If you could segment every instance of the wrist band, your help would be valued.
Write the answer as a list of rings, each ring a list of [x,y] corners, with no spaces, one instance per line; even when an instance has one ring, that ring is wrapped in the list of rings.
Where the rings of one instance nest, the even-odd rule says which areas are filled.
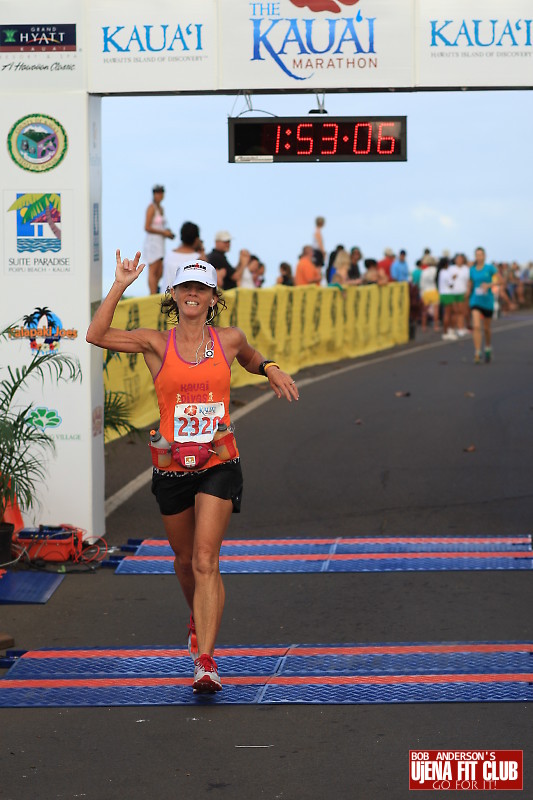
[[[275,362],[271,360],[264,360],[259,366],[259,371],[263,376],[268,377],[266,371],[266,369],[273,366],[278,368],[279,369],[280,369],[279,365]]]

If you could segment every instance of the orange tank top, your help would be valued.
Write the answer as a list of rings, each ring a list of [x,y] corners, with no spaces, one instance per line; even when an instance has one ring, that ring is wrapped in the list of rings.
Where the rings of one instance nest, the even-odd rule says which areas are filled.
[[[160,431],[163,437],[170,442],[181,440],[180,432],[184,425],[179,412],[180,407],[190,413],[190,407],[208,410],[207,416],[199,419],[199,434],[205,433],[204,439],[208,440],[213,424],[212,414],[216,414],[216,418],[226,425],[230,425],[229,405],[230,397],[230,368],[215,328],[207,327],[207,333],[213,344],[213,357],[204,358],[197,364],[185,361],[179,353],[174,328],[169,334],[161,368],[153,380],[160,412]],[[214,453],[201,469],[206,469],[224,462]],[[164,471],[189,471],[174,461]]]

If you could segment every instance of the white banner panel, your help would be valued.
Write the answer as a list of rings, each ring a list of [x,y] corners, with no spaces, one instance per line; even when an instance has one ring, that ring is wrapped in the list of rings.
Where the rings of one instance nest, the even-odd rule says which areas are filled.
[[[217,0],[158,0],[149,4],[143,0],[91,0],[87,11],[89,18],[88,50],[90,58],[89,71],[89,91],[93,93],[143,93],[181,91],[214,91],[217,87]]]
[[[47,4],[23,3],[18,0],[3,0],[0,4],[0,91],[63,91],[80,90],[86,88],[85,63],[83,57],[83,0],[56,0]]]
[[[249,89],[318,90],[331,88],[364,89],[412,86],[414,81],[413,42],[414,0],[321,0],[280,0],[276,2],[239,2],[235,0],[221,0],[219,4],[220,22],[220,89]]]
[[[49,478],[37,489],[41,510],[26,517],[26,522],[69,523],[86,529],[90,537],[104,534],[103,491],[102,353],[86,344],[84,335],[89,323],[91,283],[94,300],[100,297],[99,229],[94,233],[93,208],[100,203],[98,180],[91,196],[89,181],[91,163],[99,178],[100,164],[99,98],[88,98],[85,92],[31,94],[27,92],[0,95],[0,130],[4,145],[0,149],[0,172],[2,176],[0,234],[3,249],[2,290],[0,297],[0,322],[3,328],[15,323],[16,329],[10,341],[1,344],[0,364],[18,367],[29,363],[34,354],[57,350],[78,357],[82,370],[83,382],[55,385],[47,380],[43,390],[38,382],[33,383],[23,399],[34,403],[33,423],[50,434],[56,445],[56,454],[45,462]]]
[[[416,87],[473,87],[533,87],[533,2],[529,0],[515,0],[503,3],[499,0],[445,0],[417,0],[417,70]]]

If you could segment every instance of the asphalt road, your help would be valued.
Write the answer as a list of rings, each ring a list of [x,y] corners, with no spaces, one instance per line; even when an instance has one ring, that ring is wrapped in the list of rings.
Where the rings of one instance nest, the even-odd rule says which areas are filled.
[[[242,514],[233,516],[228,538],[402,535],[528,534],[532,528],[533,464],[532,313],[520,313],[496,323],[493,364],[474,367],[471,341],[443,343],[430,335],[404,348],[361,361],[314,369],[298,376],[301,400],[291,404],[273,399],[239,418],[237,432],[245,477]],[[8,800],[186,798],[317,800],[333,797],[343,800],[408,800],[408,749],[524,749],[525,792],[508,792],[505,797],[527,797],[533,781],[533,730],[530,705],[524,703],[450,704],[89,708],[75,709],[2,709],[0,796]],[[533,640],[531,572],[457,572],[447,572],[225,576],[227,601],[219,644],[348,643]],[[184,645],[187,611],[173,576],[119,576],[103,568],[93,574],[70,574],[45,606],[3,606],[2,629],[13,634],[18,648],[155,645]],[[164,536],[148,484],[109,516],[107,537],[111,546],[133,538]],[[108,495],[149,466],[145,442],[123,440],[107,450]],[[257,388],[236,392],[240,414],[265,392]]]

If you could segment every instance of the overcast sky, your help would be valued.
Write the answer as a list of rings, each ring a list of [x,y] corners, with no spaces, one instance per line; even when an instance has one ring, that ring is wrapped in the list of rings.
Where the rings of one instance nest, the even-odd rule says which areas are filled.
[[[170,226],[177,234],[184,220],[197,222],[208,252],[217,229],[228,229],[234,237],[228,260],[234,264],[242,246],[256,253],[267,264],[267,285],[274,284],[281,260],[295,265],[302,246],[311,240],[316,215],[327,218],[324,233],[326,248],[359,245],[365,257],[381,257],[384,248],[406,249],[411,265],[427,245],[437,256],[444,250],[466,252],[469,258],[478,244],[485,246],[489,260],[533,261],[532,222],[533,218],[532,161],[533,107],[528,91],[343,94],[326,95],[325,106],[331,116],[407,115],[408,159],[405,163],[228,164],[227,116],[237,116],[247,108],[243,97],[227,96],[110,97],[102,100],[104,293],[113,280],[115,248],[120,247],[124,255],[142,249],[144,218],[153,183],[162,182],[166,188],[164,206]],[[305,114],[318,103],[314,94],[290,95],[252,96],[253,109],[287,116]],[[147,282],[144,275],[129,294],[147,294]]]

